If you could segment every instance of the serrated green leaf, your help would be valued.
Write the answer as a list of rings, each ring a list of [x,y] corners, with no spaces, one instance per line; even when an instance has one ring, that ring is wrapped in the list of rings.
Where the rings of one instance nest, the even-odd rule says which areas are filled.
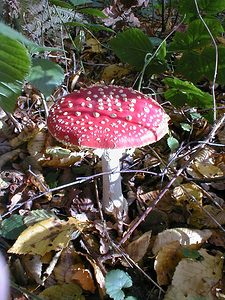
[[[9,83],[14,83],[17,81],[23,81],[26,75],[28,74],[31,62],[30,61],[30,57],[28,54],[27,50],[22,44],[17,41],[0,34],[0,82]]]
[[[107,16],[100,10],[96,8],[81,8],[83,9],[79,9],[78,12],[92,16],[102,18],[107,18]]]
[[[188,29],[186,32],[176,32],[172,42],[170,46],[170,50],[175,51],[187,51],[201,49],[201,48],[211,44],[212,40],[207,30],[202,21],[198,19],[193,21],[189,24]],[[215,18],[211,18],[210,20],[209,18],[204,20],[207,25],[209,28],[213,36],[215,37],[224,31],[223,27],[220,22],[216,19]]]
[[[141,30],[136,28],[131,28],[133,29],[129,29],[117,34],[117,36],[110,41],[109,44],[110,45],[112,49],[122,62],[127,63],[133,66],[139,70],[143,68],[145,62],[145,58],[148,53],[152,53],[153,49],[153,46],[150,40],[147,35],[144,34]]]
[[[172,136],[171,136],[167,138],[167,143],[169,147],[172,152],[176,151],[179,147],[179,141],[175,138]]]
[[[111,29],[100,24],[83,23],[79,22],[69,22],[65,23],[66,26],[83,27],[85,29],[87,29],[93,32],[104,31],[113,32],[113,33],[115,32]]]
[[[26,228],[26,227],[24,224],[22,216],[18,215],[14,214],[16,215],[13,215],[7,219],[6,219],[1,222],[0,235],[7,239],[11,239],[13,240],[17,238]]]
[[[204,78],[206,78],[209,80],[213,80],[215,65],[215,50],[212,46],[204,49],[201,53],[191,52],[184,53],[181,59],[179,60],[176,71],[179,73],[183,74],[186,79],[190,80],[195,83]],[[225,47],[219,47],[218,49],[219,59],[218,66],[217,83],[224,84],[225,80]]]
[[[75,6],[83,5],[93,3],[93,1],[91,0],[70,0],[71,3]]]
[[[167,78],[163,80],[165,84],[169,86],[169,88],[165,93],[165,98],[169,101],[170,101],[176,106],[182,106],[186,104],[187,104],[192,107],[208,108],[212,108],[212,96],[209,94],[198,89],[195,85],[190,82],[186,81],[183,81],[177,78]]]
[[[53,62],[44,59],[40,59],[36,58],[32,60],[32,64],[31,71],[27,79],[27,80],[39,90],[47,97],[50,96],[54,89],[63,82],[64,78],[64,72],[62,68],[60,66]]]
[[[14,110],[17,97],[18,97],[21,92],[23,82],[26,76],[29,72],[31,63],[30,61],[30,57],[26,48],[19,42],[4,35],[0,34],[0,106],[6,111],[11,112]]]
[[[29,215],[25,216],[23,221],[26,226],[28,227],[43,220],[48,219],[53,217],[57,218],[54,212],[43,210],[45,209],[41,209],[39,210],[32,210],[27,214]]]
[[[132,286],[132,280],[129,274],[121,270],[117,269],[111,271],[106,274],[105,283],[106,291],[109,296],[115,300],[119,300],[124,299],[125,295],[123,291],[121,290],[124,288],[128,288]]]
[[[57,6],[64,8],[71,9],[73,9],[73,5],[72,5],[69,3],[64,1],[58,0],[50,0],[50,3]]]

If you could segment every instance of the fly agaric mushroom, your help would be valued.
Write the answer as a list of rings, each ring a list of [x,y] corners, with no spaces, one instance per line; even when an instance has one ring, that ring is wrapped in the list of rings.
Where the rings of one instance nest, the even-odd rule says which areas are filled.
[[[47,123],[50,132],[58,141],[68,145],[76,145],[103,149],[102,159],[103,183],[103,208],[105,212],[114,215],[118,220],[122,220],[127,214],[127,202],[123,197],[121,185],[120,166],[119,161],[125,148],[134,148],[156,142],[164,136],[168,131],[168,116],[157,102],[143,94],[130,88],[126,88],[111,85],[107,86],[95,85],[88,88],[79,90],[67,95],[54,104],[50,110]]]

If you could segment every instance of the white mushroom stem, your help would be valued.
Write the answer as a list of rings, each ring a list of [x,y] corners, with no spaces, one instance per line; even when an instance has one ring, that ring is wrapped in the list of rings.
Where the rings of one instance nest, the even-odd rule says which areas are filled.
[[[108,173],[103,176],[103,198],[102,200],[104,212],[111,214],[120,221],[126,218],[128,208],[126,199],[123,197],[121,184],[120,165],[119,159],[122,157],[123,149],[104,149],[102,156],[102,169],[103,173]]]

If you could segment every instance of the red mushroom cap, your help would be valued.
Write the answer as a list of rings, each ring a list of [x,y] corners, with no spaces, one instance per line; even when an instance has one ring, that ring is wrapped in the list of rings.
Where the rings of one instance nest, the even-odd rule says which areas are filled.
[[[65,144],[72,145],[85,146],[93,148],[103,148],[107,149],[114,148],[125,148],[138,147],[155,142],[162,138],[168,131],[168,122],[169,118],[160,105],[151,98],[141,93],[130,88],[125,88],[117,86],[104,86],[97,85],[74,92],[62,98],[55,104],[51,108],[48,119],[48,127],[51,134],[59,141]]]

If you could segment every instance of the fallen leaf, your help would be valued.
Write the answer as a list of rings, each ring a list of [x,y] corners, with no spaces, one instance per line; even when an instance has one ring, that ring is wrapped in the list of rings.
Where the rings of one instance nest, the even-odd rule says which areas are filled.
[[[8,251],[9,253],[22,254],[29,254],[40,255],[42,256],[48,252],[53,251],[59,251],[67,246],[71,238],[71,233],[75,230],[81,231],[83,227],[75,218],[71,218],[67,221],[59,220],[54,218],[50,218],[39,222],[29,227],[22,232],[12,247]]]
[[[165,295],[164,300],[174,300],[195,299],[199,299],[210,300],[216,299],[212,293],[213,288],[222,278],[222,271],[223,263],[222,254],[218,252],[215,256],[209,255],[205,249],[202,249],[198,251],[203,258],[201,261],[194,260],[189,258],[185,258],[181,260],[176,269],[173,277],[171,286],[168,289]]]
[[[85,298],[82,294],[82,290],[78,285],[74,284],[70,284],[54,285],[45,289],[44,291],[39,294],[43,299],[50,300],[60,300],[64,299],[67,300],[71,299],[76,300],[85,300]]]
[[[179,242],[180,241],[175,241],[171,243],[164,246],[158,253],[155,260],[154,264],[154,268],[156,272],[157,276],[157,281],[159,285],[166,285],[170,284],[173,275],[176,267],[179,262],[182,258],[183,257],[182,252],[182,247]]]
[[[151,231],[147,231],[149,232],[145,232],[142,236],[135,240],[130,243],[125,249],[127,253],[135,262],[139,262],[144,256],[146,253],[149,246],[150,241],[151,237]]]
[[[106,82],[110,83],[114,78],[118,79],[123,77],[130,73],[130,71],[129,69],[124,67],[117,64],[113,64],[104,68],[101,78],[103,80]]]
[[[206,229],[202,230],[183,228],[176,228],[172,229],[168,229],[158,234],[154,243],[153,248],[152,250],[154,254],[157,254],[165,245],[169,244],[174,241],[179,241],[180,245],[186,246],[188,245],[197,244],[201,244],[205,242],[210,237],[212,233],[211,231]]]

